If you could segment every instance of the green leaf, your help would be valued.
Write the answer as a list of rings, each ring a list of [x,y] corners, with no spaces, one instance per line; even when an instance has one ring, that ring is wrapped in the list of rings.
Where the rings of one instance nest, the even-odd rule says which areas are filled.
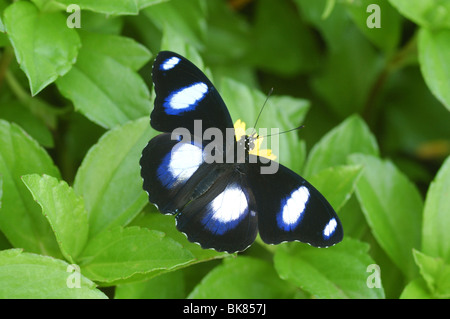
[[[162,2],[166,2],[171,0],[137,0],[139,8],[141,9],[149,6],[156,5]]]
[[[59,182],[56,178],[46,175],[40,176],[36,174],[22,176],[22,179],[28,188],[32,192],[34,199],[41,205],[43,214],[48,220],[54,232],[60,248],[64,256],[69,262],[73,263],[76,258],[85,246],[88,236],[88,224],[87,213],[84,207],[83,199],[75,194],[73,190],[63,181]]]
[[[328,201],[335,210],[339,211],[351,197],[362,171],[362,167],[354,165],[344,165],[340,166],[336,166],[325,169],[307,179],[315,187],[326,197]]]
[[[396,49],[400,39],[402,16],[385,0],[368,0],[364,1],[345,1],[344,3],[356,25],[359,29],[366,37],[370,41],[379,48],[388,53],[392,53]],[[367,20],[373,12],[367,12],[367,7],[372,4],[378,5],[380,9],[380,17],[381,23],[380,28],[369,28],[367,24]]]
[[[0,175],[0,209],[1,211],[2,204],[3,188],[3,178],[1,174]]]
[[[329,16],[333,10],[336,4],[336,0],[326,0],[326,6],[322,14],[321,18],[324,20],[326,20]]]
[[[59,178],[59,172],[46,151],[34,140],[29,137],[19,126],[0,120],[0,175],[2,175],[4,191],[0,213],[0,228],[13,246],[23,248],[28,251],[55,256],[59,256],[60,252],[53,233],[47,221],[42,214],[39,206],[33,199],[30,193],[21,180],[21,176],[32,173],[53,175]]]
[[[183,265],[193,260],[193,255],[179,244],[161,232],[151,230],[134,226],[124,228],[120,227],[116,227],[103,232],[88,242],[88,244],[80,257],[80,262],[83,274],[93,280],[100,282],[104,285],[111,285],[119,283],[128,279],[134,275],[138,275],[141,280],[143,274],[149,278],[164,271],[171,270],[178,266]]]
[[[433,31],[425,29],[421,29],[419,35],[419,59],[422,73],[428,86],[437,99],[445,105],[448,110],[450,110],[450,57],[448,53],[450,50],[450,30]],[[450,21],[450,16],[448,20]]]
[[[340,43],[335,50],[330,51],[325,62],[322,63],[323,71],[316,73],[315,77],[311,78],[311,84],[313,88],[328,104],[334,113],[338,114],[342,118],[352,114],[362,112],[366,105],[371,90],[384,64],[382,59],[377,53],[374,47],[361,34],[355,27],[344,28],[343,33],[348,35],[345,37],[338,36]],[[349,86],[353,90],[348,90]]]
[[[141,282],[118,285],[115,290],[114,298],[117,299],[180,299],[185,297],[185,290],[184,277],[182,271],[172,271],[158,276],[146,281]]]
[[[286,76],[310,71],[319,65],[320,61],[319,44],[311,31],[303,21],[299,19],[297,13],[292,10],[291,3],[284,1],[275,2],[270,0],[263,0],[256,3],[255,15],[253,25],[254,25],[250,39],[252,39],[252,49],[248,51],[248,55],[247,59],[258,67],[271,72],[275,72]],[[277,20],[277,24],[272,22]]]
[[[415,67],[407,67],[397,71],[390,81],[386,83],[386,95],[380,103],[384,109],[382,142],[384,154],[397,154],[395,158],[399,158],[398,154],[416,154],[420,156],[420,149],[428,143],[432,144],[441,140],[445,142],[445,137],[450,137],[450,113],[447,108],[442,107],[442,103],[438,101],[427,86],[419,68]],[[426,112],[426,120],[431,125],[424,125],[424,112]],[[448,152],[445,148],[442,151],[442,160]],[[427,185],[432,177],[432,176],[428,176],[426,180]],[[416,174],[421,171],[416,169],[412,171]]]
[[[3,34],[0,34],[0,43],[2,44],[7,42],[7,40],[5,39],[5,33],[4,35],[5,30],[4,23],[3,25],[2,18],[3,14],[2,13],[0,16],[0,32]],[[3,13],[4,9],[10,4],[5,1],[7,0],[0,0],[0,12],[2,12]],[[6,42],[4,42],[5,40],[6,40]]]
[[[419,277],[408,283],[402,292],[400,296],[400,299],[434,299],[434,298],[429,291],[427,287],[426,282],[422,279],[424,278]]]
[[[450,3],[446,0],[389,0],[391,4],[399,10],[401,14],[418,24],[425,27],[437,29],[438,28],[450,28]]]
[[[67,73],[71,68],[77,57],[78,51],[80,47],[80,40],[76,31],[67,27],[64,15],[59,12],[39,12],[37,8],[32,3],[25,1],[20,1],[12,4],[5,9],[3,21],[5,25],[6,31],[13,46],[16,56],[18,62],[28,78],[32,95],[36,94],[59,77]]]
[[[98,0],[94,1],[90,0],[79,0],[75,1],[71,0],[55,0],[58,2],[67,6],[73,4],[77,4],[81,9],[86,10],[112,15],[135,15],[139,13],[138,1],[134,0]]]
[[[170,32],[174,32],[178,36],[184,39],[185,42],[197,48],[202,48],[207,27],[205,16],[206,8],[205,2],[201,0],[193,0],[189,1],[181,0],[171,0],[162,2],[143,10],[142,13],[151,19],[154,24],[161,30],[165,30],[169,29]]]
[[[83,46],[80,50],[78,60],[70,72],[56,82],[58,88],[62,94],[73,102],[76,109],[96,123],[106,128],[110,128],[147,115],[150,110],[150,94],[146,85],[134,68],[141,65],[150,57],[141,46],[133,41],[116,36],[107,36],[86,32],[80,32]],[[123,57],[128,56],[128,52],[131,52],[131,60]]]
[[[416,262],[420,269],[420,272],[426,283],[429,289],[435,297],[439,298],[443,298],[450,299],[450,265],[445,263],[442,258],[437,258],[431,257],[416,250],[414,250],[414,258]]]
[[[52,135],[48,127],[27,108],[21,103],[17,101],[2,101],[2,106],[0,109],[0,118],[17,124],[22,127],[22,128],[42,145],[50,148],[54,147],[54,143]]]
[[[135,226],[148,228],[150,230],[165,234],[165,238],[172,240],[189,252],[193,257],[190,261],[180,264],[169,270],[162,269],[153,271],[149,273],[138,273],[127,279],[120,280],[120,283],[133,283],[155,277],[164,276],[167,272],[209,261],[222,258],[229,256],[227,253],[221,253],[211,249],[202,249],[200,245],[196,243],[189,242],[184,234],[177,230],[174,216],[170,215],[164,215],[158,212],[155,206],[149,204],[142,214],[141,214],[132,221],[129,226]]]
[[[108,34],[98,34],[85,32],[81,34],[82,36],[83,46],[95,51],[96,54],[107,56],[115,60],[115,61],[136,71],[143,67],[151,59],[152,55],[150,51],[144,46],[133,39],[121,36]]]
[[[194,289],[187,298],[200,299],[204,298],[225,299],[233,298],[252,299],[262,299],[285,298],[292,297],[295,291],[293,286],[279,278],[272,265],[265,261],[251,257],[240,256],[237,258],[227,258],[222,265],[216,267],[209,273],[202,280]]]
[[[295,0],[295,2],[299,8],[303,18],[312,23],[320,33],[327,46],[325,61],[320,64],[322,69],[309,79],[314,90],[326,102],[333,112],[341,117],[346,117],[356,112],[361,112],[367,101],[369,92],[383,66],[382,58],[371,44],[354,24],[350,17],[345,6],[339,1],[325,20],[321,17],[326,10],[326,1]],[[342,34],[347,34],[343,38]]]
[[[230,6],[225,2],[215,1],[207,3],[207,21],[208,25],[206,37],[209,40],[204,44],[206,45],[205,52],[208,52],[207,56],[210,61],[215,61],[226,69],[222,71],[237,79],[238,77],[230,75],[242,72],[244,69],[248,70],[250,66],[241,59],[251,47],[251,42],[248,37],[251,37],[250,26],[245,16],[239,14]],[[231,71],[231,73],[226,72]]]
[[[106,299],[105,294],[96,288],[94,283],[76,271],[77,268],[61,260],[44,256],[24,252],[20,249],[12,249],[0,251],[0,293],[0,299],[20,298],[39,299],[58,299],[77,298],[86,299],[95,298]]]
[[[351,164],[363,165],[364,171],[357,184],[356,192],[364,214],[373,234],[382,248],[409,280],[418,273],[411,254],[412,249],[420,247],[421,238],[420,233],[422,218],[423,201],[416,187],[389,161],[384,161],[369,155],[356,154],[351,156],[349,160]]]
[[[326,134],[310,151],[305,168],[303,172],[303,176],[311,176],[326,168],[338,165],[342,165],[347,163],[347,157],[354,153],[362,153],[376,156],[379,152],[376,140],[366,124],[358,115],[353,115],[348,118],[339,125]]]
[[[202,249],[200,245],[195,243],[189,242],[184,234],[178,231],[176,227],[175,217],[171,215],[164,215],[158,212],[156,208],[152,204],[151,212],[140,215],[129,225],[132,226],[136,226],[145,227],[151,230],[162,232],[168,237],[179,243],[195,257],[194,263],[202,262],[225,257],[229,255],[226,253],[221,253],[211,249]]]
[[[329,8],[331,4],[329,1],[321,0],[317,1],[301,0],[294,0],[303,18],[308,22],[316,27],[321,34],[325,41],[330,47],[331,51],[342,45],[344,38],[337,36],[342,33],[347,29],[351,22],[349,15],[345,11],[345,9],[339,2],[333,6],[331,12]]]
[[[369,249],[369,245],[353,239],[346,238],[341,243],[329,248],[319,249],[298,243],[283,245],[276,251],[274,259],[275,267],[281,278],[288,280],[309,293],[314,297],[321,298],[384,298],[384,291],[382,287],[368,285],[370,277],[374,273],[368,272],[368,266],[376,264],[368,253]],[[381,279],[377,277],[377,281],[378,279],[381,285]]]
[[[102,33],[106,37],[109,35],[120,35],[124,28],[124,21],[123,17],[119,16],[112,16],[94,12],[82,10],[81,15],[81,27],[83,31],[93,32],[98,33]],[[71,20],[72,23],[76,21]],[[80,31],[80,29],[77,30]]]
[[[87,10],[107,15],[107,16],[128,15],[137,15],[140,9],[166,1],[170,0],[98,0],[94,1],[90,0],[79,0],[75,1],[71,0],[55,0],[51,1],[45,0],[33,0],[34,2],[41,3],[42,1],[42,6],[53,4],[54,6],[63,7],[67,7],[72,4],[76,4],[83,10]]]
[[[450,263],[450,234],[449,232],[450,220],[450,157],[449,156],[440,169],[434,180],[431,184],[428,191],[425,203],[422,231],[422,250],[426,255],[442,258],[445,262]]]
[[[142,150],[151,138],[157,133],[150,128],[148,116],[115,128],[104,134],[97,144],[93,146],[85,157],[77,173],[74,184],[75,192],[84,198],[85,206],[88,213],[90,227],[89,232],[91,238],[100,232],[112,227],[129,223],[142,209],[148,203],[148,198],[142,187],[139,162]]]
[[[47,0],[31,0],[32,3],[42,12],[49,12],[60,11],[63,9],[65,9],[63,5],[59,3],[58,3],[54,0],[49,1]]]

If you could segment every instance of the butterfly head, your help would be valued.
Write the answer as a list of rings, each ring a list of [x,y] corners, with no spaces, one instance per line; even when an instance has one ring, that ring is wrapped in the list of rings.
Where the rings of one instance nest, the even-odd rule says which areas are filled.
[[[255,132],[254,134],[250,136],[246,135],[244,139],[244,142],[245,148],[248,152],[252,151],[255,147],[255,142],[258,138],[257,134]]]
[[[264,139],[263,137],[254,132],[250,135],[246,135],[246,123],[240,120],[237,120],[234,125],[236,140],[239,146],[243,146],[248,153],[254,155],[265,157],[275,161],[276,155],[273,154],[271,149],[261,149],[261,146]]]
[[[245,151],[249,153],[253,153],[252,152],[255,148],[256,144],[255,142],[258,138],[257,134],[255,133],[252,135],[245,135],[241,136],[239,140],[237,142],[240,147],[244,147]]]

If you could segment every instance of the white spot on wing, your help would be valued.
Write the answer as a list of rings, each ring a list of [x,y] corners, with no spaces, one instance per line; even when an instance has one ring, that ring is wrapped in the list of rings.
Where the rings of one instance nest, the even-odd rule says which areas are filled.
[[[171,69],[173,68],[180,62],[180,58],[176,57],[171,57],[163,62],[160,67],[161,69],[166,71]]]
[[[327,224],[324,228],[323,232],[323,236],[327,239],[333,235],[335,231],[337,226],[337,222],[335,218],[332,218]]]
[[[226,187],[224,191],[215,198],[211,203],[214,214],[212,215],[212,219],[219,221],[223,223],[228,223],[239,219],[246,210],[248,206],[247,199],[244,193],[240,188],[233,184]]]
[[[170,160],[168,165],[168,169],[171,175],[176,178],[183,181],[189,179],[203,162],[202,152],[201,148],[191,144],[187,143],[178,143],[172,150]]]
[[[290,194],[292,195],[287,199],[285,204],[282,210],[282,220],[285,225],[295,225],[300,220],[301,216],[304,211],[309,198],[310,194],[306,186],[302,186]]]
[[[174,110],[175,112],[187,109],[196,106],[196,103],[200,101],[204,97],[208,90],[208,86],[203,82],[199,82],[183,88],[177,91],[168,97],[165,104],[166,108],[168,106]]]

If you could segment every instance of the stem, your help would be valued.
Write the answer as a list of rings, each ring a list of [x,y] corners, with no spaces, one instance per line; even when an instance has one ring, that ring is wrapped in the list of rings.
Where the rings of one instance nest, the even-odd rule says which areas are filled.
[[[251,0],[231,0],[230,2],[229,0],[229,5],[232,9],[236,10],[236,11],[241,9],[251,2],[253,1]]]
[[[375,127],[374,126],[377,121],[377,115],[378,111],[377,104],[377,98],[382,90],[386,81],[391,74],[405,65],[411,57],[417,55],[417,32],[399,51],[390,58],[376,80],[369,93],[364,107],[362,116],[369,125],[371,127]]]
[[[31,97],[23,88],[19,82],[15,77],[10,71],[11,70],[7,70],[5,73],[5,78],[8,85],[14,94],[19,100],[23,104],[28,107],[30,102]]]
[[[0,58],[0,89],[6,76],[6,71],[7,73],[10,64],[14,56],[13,48],[9,45],[4,48],[4,49],[3,53]]]
[[[320,19],[325,20],[329,17],[333,10],[335,6],[336,2],[336,0],[327,0],[326,5],[325,3],[325,8]]]
[[[11,71],[7,69],[5,76],[6,81],[12,92],[23,105],[30,110],[30,112],[43,121],[47,127],[53,130],[56,128],[56,117],[60,115],[71,111],[71,106],[66,106],[58,108],[53,107],[42,100],[36,97],[32,97],[28,91],[22,87],[22,86]]]
[[[258,235],[256,239],[255,238],[255,243],[256,243],[260,244],[263,248],[269,252],[269,253],[274,254],[276,249],[276,246],[274,245],[267,244],[263,242],[259,235]]]

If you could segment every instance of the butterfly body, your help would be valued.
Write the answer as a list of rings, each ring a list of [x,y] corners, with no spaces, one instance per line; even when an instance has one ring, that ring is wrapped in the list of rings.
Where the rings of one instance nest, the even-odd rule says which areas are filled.
[[[159,53],[154,63],[152,75],[156,91],[155,106],[151,116],[151,126],[163,133],[153,138],[144,149],[140,162],[144,188],[148,193],[150,202],[154,203],[162,213],[175,215],[177,229],[185,234],[190,241],[199,243],[203,248],[212,248],[219,251],[235,252],[244,250],[252,244],[259,232],[262,240],[272,245],[287,241],[301,241],[319,247],[334,245],[342,239],[343,234],[342,225],[332,207],[314,187],[301,177],[284,166],[266,158],[253,154],[257,146],[257,134],[237,136],[230,116],[224,102],[212,84],[200,70],[185,58],[173,52],[164,51]],[[262,172],[273,164],[277,164],[275,172],[268,174]],[[211,131],[218,133],[213,140],[211,136]],[[174,133],[181,128],[184,134]]]

